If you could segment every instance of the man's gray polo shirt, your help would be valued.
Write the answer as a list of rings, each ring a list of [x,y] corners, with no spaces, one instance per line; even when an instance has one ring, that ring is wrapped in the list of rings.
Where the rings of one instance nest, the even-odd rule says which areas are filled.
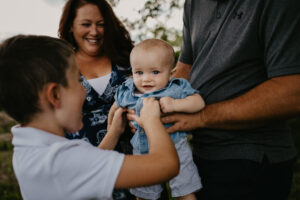
[[[192,86],[200,91],[207,104],[211,104],[241,95],[266,80],[274,77],[300,73],[300,34],[300,1],[294,0],[186,0],[185,5],[184,19],[183,42],[180,58],[181,63],[192,64],[190,80]],[[262,161],[264,154],[274,163],[290,159],[295,156],[296,152],[293,141],[285,121],[274,121],[271,125],[257,129],[238,131],[215,130],[201,129],[195,131],[193,140],[194,152],[203,158],[210,159],[248,159],[256,161]]]

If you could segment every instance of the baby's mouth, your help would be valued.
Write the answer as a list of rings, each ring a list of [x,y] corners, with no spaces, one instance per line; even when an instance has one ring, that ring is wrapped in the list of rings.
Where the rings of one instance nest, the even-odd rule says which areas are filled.
[[[149,85],[145,85],[142,87],[146,90],[152,89],[154,86]]]

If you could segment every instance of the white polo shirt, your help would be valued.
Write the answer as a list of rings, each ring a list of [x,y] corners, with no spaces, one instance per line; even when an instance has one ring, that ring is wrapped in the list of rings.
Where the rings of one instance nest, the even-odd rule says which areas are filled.
[[[20,186],[21,192],[24,200],[64,200],[68,199],[72,200],[87,199],[111,199],[113,189],[118,175],[124,159],[124,155],[114,151],[101,150],[82,140],[71,140],[34,128],[16,126],[12,128],[14,149],[13,158],[13,168]]]

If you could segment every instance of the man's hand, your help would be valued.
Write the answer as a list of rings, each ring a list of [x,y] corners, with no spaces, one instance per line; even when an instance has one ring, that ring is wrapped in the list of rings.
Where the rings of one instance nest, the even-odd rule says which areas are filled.
[[[201,127],[201,125],[203,122],[201,120],[200,112],[197,113],[189,114],[181,113],[177,113],[165,116],[166,117],[162,117],[162,121],[164,124],[167,123],[173,123],[173,125],[166,129],[169,134],[177,131],[190,131]]]

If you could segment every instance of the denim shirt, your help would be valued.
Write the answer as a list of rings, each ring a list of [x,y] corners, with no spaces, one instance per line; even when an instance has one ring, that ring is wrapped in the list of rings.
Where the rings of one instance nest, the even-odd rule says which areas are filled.
[[[146,93],[141,95],[136,95],[135,92],[136,88],[133,82],[133,78],[130,78],[120,86],[115,95],[115,101],[119,107],[126,107],[135,110],[137,115],[139,116],[142,105],[143,98],[152,97],[156,97],[154,98],[159,99],[162,97],[168,96],[175,99],[182,99],[195,93],[199,93],[198,91],[192,88],[188,81],[184,79],[172,79],[165,88],[150,93]],[[131,141],[132,146],[142,154],[148,153],[149,149],[147,138],[143,128],[139,126],[135,121],[131,123],[136,127],[137,131],[132,138]],[[170,135],[173,142],[177,143],[181,138],[186,137],[186,132],[175,132]],[[172,125],[170,124],[164,124],[166,128]]]
[[[107,121],[108,115],[110,108],[114,101],[114,95],[117,89],[128,77],[130,71],[119,66],[113,63],[112,68],[111,77],[107,86],[103,94],[101,95],[98,94],[89,83],[83,76],[81,76],[82,84],[86,90],[86,97],[83,106],[82,110],[83,118],[83,128],[79,132],[66,134],[66,137],[70,139],[82,139],[90,143],[95,146],[99,145],[105,135],[107,131]]]

